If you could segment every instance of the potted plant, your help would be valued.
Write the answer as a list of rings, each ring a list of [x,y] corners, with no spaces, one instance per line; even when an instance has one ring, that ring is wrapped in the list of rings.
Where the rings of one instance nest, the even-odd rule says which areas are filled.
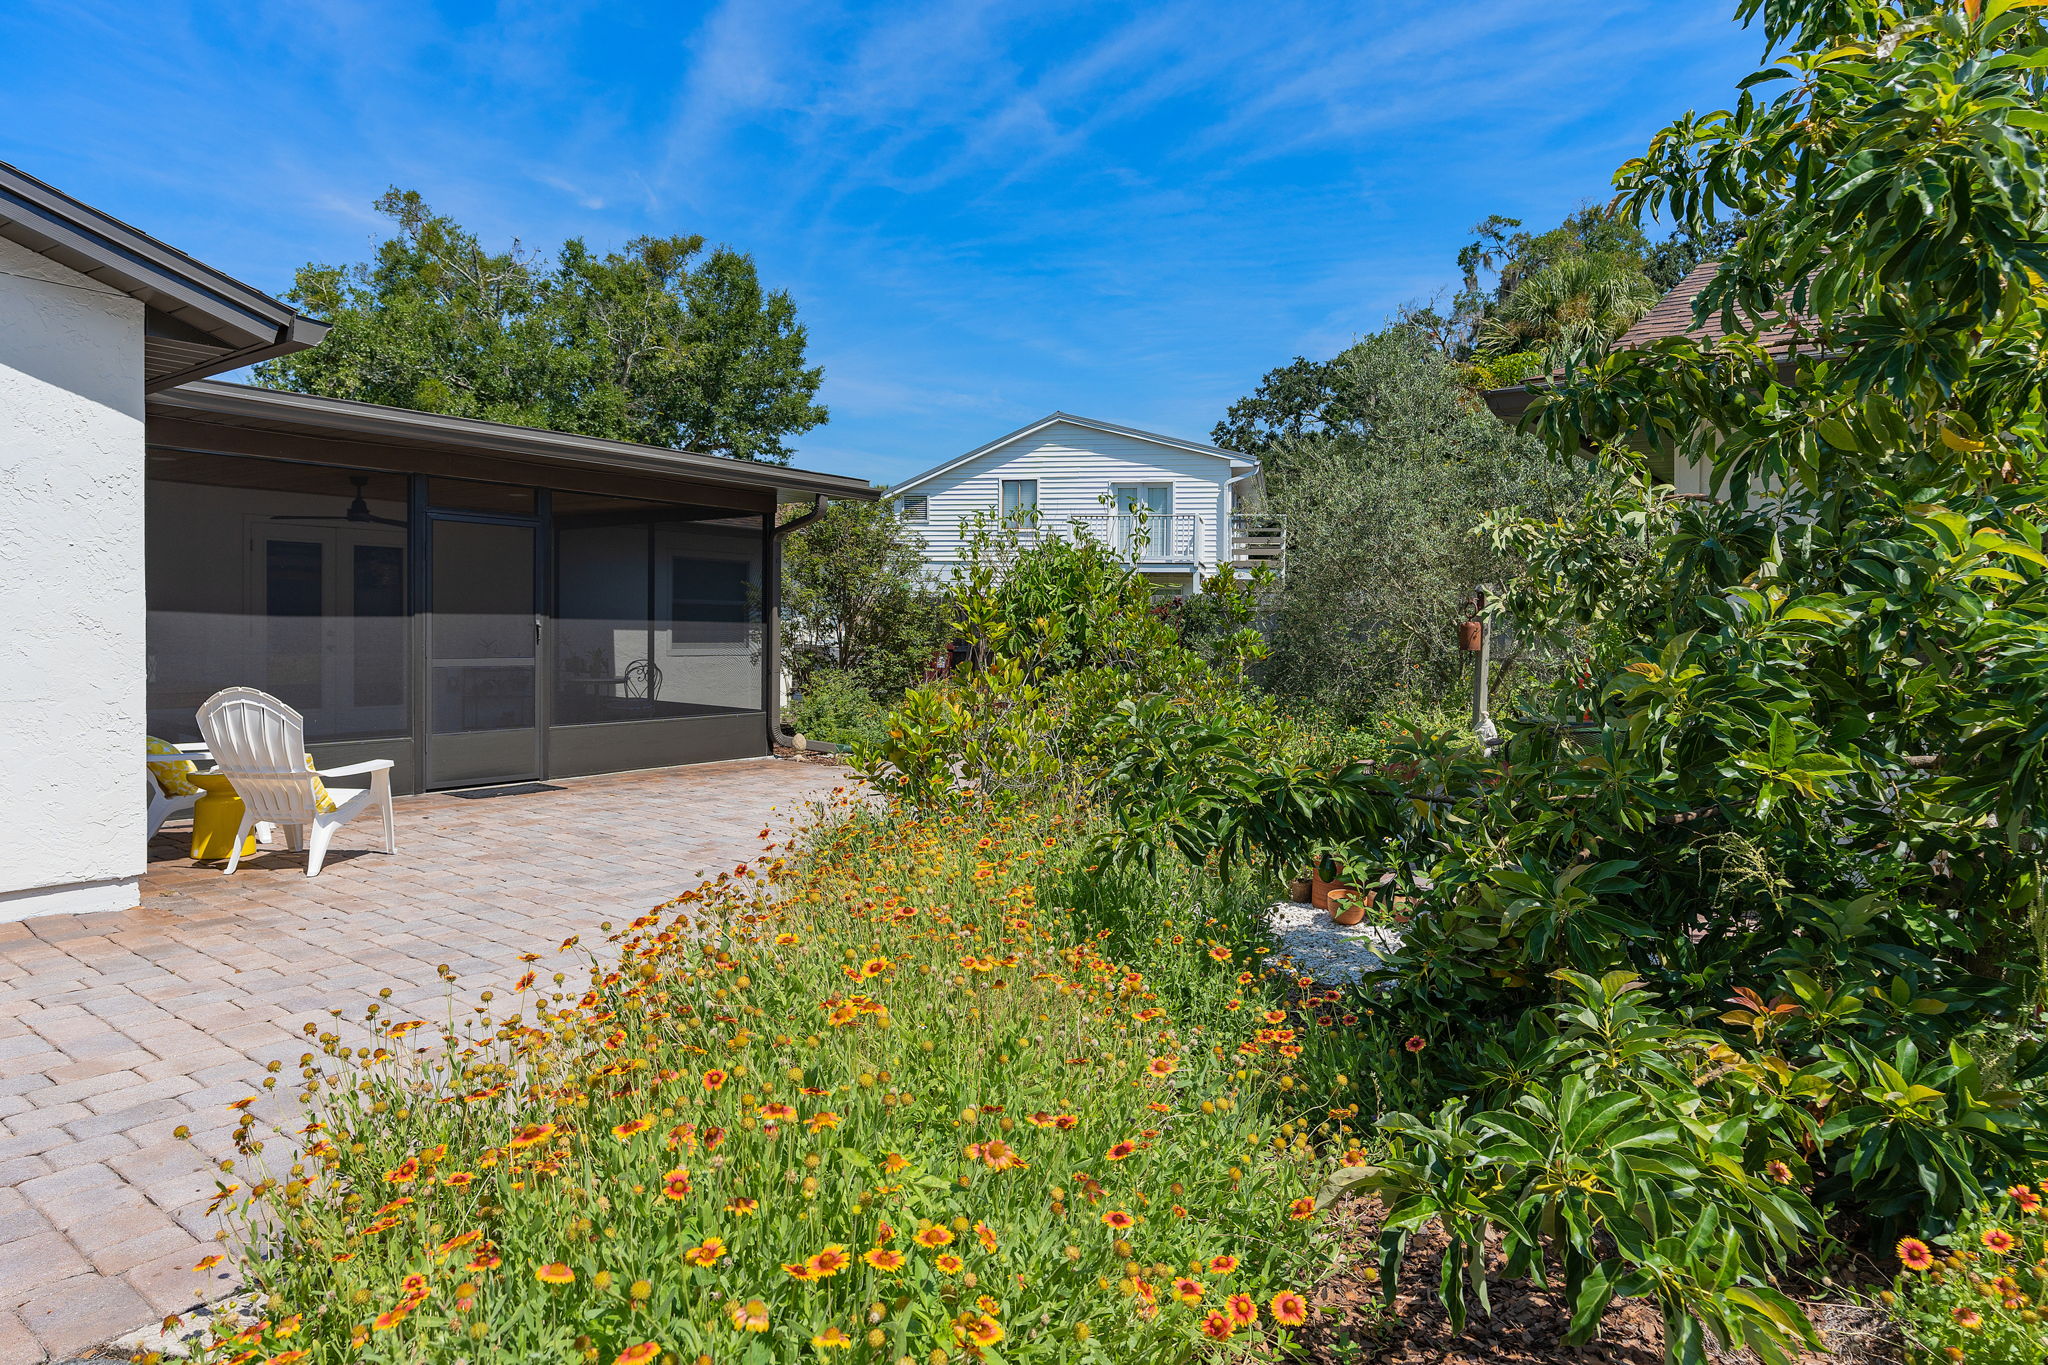
[[[1312,904],[1328,912],[1341,924],[1355,924],[1361,920],[1371,899],[1365,884],[1365,870],[1385,862],[1381,839],[1369,838],[1364,840],[1328,840],[1315,843],[1312,852]],[[1340,910],[1348,918],[1338,918]]]
[[[1353,926],[1362,922],[1375,901],[1377,892],[1352,886],[1339,885],[1331,888],[1326,897],[1326,906],[1332,922],[1340,926]]]
[[[1350,854],[1350,845],[1344,841],[1320,841],[1313,844],[1310,851],[1310,903],[1317,909],[1328,911],[1330,907],[1330,892],[1344,886],[1344,859]]]

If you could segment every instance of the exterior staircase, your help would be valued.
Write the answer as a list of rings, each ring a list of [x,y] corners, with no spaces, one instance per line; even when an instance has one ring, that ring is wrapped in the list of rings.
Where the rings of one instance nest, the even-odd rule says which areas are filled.
[[[1241,575],[1248,576],[1255,568],[1265,567],[1278,576],[1284,576],[1286,567],[1287,533],[1285,519],[1267,514],[1241,513],[1230,517],[1229,568]]]

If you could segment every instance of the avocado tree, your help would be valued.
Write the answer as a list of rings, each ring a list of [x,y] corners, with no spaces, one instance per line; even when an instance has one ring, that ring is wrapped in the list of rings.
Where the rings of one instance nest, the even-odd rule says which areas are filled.
[[[1741,0],[1776,55],[1726,109],[1678,119],[1616,174],[1620,211],[1702,236],[1737,215],[1746,225],[1697,305],[1721,327],[1590,358],[1536,393],[1527,423],[1562,460],[1591,456],[1608,471],[1587,514],[1495,525],[1556,595],[1524,594],[1526,615],[1614,634],[1552,711],[1509,722],[1507,743],[1485,759],[1422,741],[1399,772],[1344,773],[1309,810],[1356,807],[1367,824],[1428,801],[1430,882],[1375,1004],[1423,1037],[1441,1037],[1442,1111],[1384,1118],[1385,1158],[1345,1178],[1387,1199],[1389,1247],[1429,1220],[1452,1237],[1441,1285],[1458,1313],[1492,1235],[1530,1275],[1559,1263],[1578,1341],[1616,1293],[1656,1299],[1673,1359],[1704,1360],[1708,1335],[1783,1360],[1808,1331],[1773,1281],[1830,1205],[1882,1250],[1901,1229],[1939,1230],[2000,1184],[2035,1177],[2048,1152],[2048,1059],[2027,1020],[2042,1002],[2048,741],[2048,113],[2043,101],[2047,0]],[[1710,462],[1717,499],[1678,507],[1641,477],[1646,446]],[[1213,843],[1226,846],[1273,805],[1256,781],[1239,793],[1189,792],[1215,810]],[[1752,1178],[1765,1171],[1813,1204],[1773,1205]]]

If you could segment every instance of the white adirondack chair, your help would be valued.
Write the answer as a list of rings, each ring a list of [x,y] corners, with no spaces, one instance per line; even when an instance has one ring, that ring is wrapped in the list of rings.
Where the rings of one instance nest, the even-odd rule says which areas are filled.
[[[294,847],[303,844],[308,854],[307,877],[318,875],[336,829],[373,807],[382,810],[384,853],[395,853],[394,821],[389,774],[394,761],[381,759],[315,772],[307,767],[302,714],[276,698],[253,688],[231,687],[217,693],[200,706],[196,720],[221,773],[227,777],[246,809],[225,874],[236,871],[243,841],[260,821],[285,827]],[[366,789],[329,789],[335,810],[319,811],[315,780],[369,774],[371,785]]]

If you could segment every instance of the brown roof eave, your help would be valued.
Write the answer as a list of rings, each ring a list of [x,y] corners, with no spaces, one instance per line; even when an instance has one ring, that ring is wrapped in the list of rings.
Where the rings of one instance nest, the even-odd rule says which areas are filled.
[[[881,491],[857,478],[469,418],[432,414],[369,403],[203,380],[151,395],[152,410],[167,414],[427,448],[503,454],[540,462],[687,478],[703,483],[772,491],[782,500],[801,501],[818,497],[862,501],[877,500]]]
[[[1491,412],[1498,418],[1511,424],[1519,422],[1537,394],[1537,389],[1525,383],[1512,386],[1487,390],[1482,393],[1482,398]]]
[[[306,348],[325,334],[326,325],[301,315],[288,305],[72,197],[7,163],[0,162],[0,234],[59,264],[128,295],[206,336],[221,352],[219,359],[183,368],[178,375],[150,375],[149,388],[234,368],[268,356]]]
[[[226,352],[217,358],[164,375],[151,376],[145,387],[146,392],[155,393],[282,355],[294,353],[315,345],[327,335],[331,325],[322,320],[296,315],[282,335],[238,351]]]

